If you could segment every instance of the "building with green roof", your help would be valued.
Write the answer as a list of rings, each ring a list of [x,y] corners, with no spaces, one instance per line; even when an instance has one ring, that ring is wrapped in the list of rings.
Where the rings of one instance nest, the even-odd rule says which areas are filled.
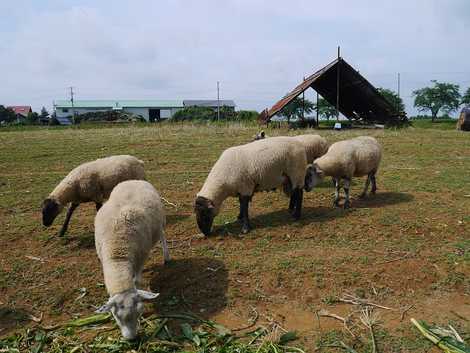
[[[54,102],[54,106],[57,118],[62,121],[73,116],[93,112],[98,112],[114,110],[120,110],[143,117],[146,120],[152,122],[161,120],[171,118],[176,111],[184,108],[183,100],[74,100],[73,103],[69,100],[58,100]]]

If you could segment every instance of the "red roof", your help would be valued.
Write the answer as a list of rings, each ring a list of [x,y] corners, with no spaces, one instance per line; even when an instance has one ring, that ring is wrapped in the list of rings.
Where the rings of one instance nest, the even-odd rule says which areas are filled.
[[[17,114],[22,115],[26,117],[32,110],[31,106],[8,106],[7,108],[12,110]]]

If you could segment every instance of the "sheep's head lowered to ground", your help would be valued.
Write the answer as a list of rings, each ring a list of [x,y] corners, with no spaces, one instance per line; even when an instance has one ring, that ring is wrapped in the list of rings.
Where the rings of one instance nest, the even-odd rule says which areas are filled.
[[[48,198],[43,201],[42,208],[42,215],[43,225],[47,227],[51,225],[55,219],[62,210],[63,206],[56,201],[50,198]]]
[[[304,186],[305,191],[309,192],[318,184],[319,178],[316,174],[315,172],[315,168],[313,165],[309,165],[306,170],[306,172]]]
[[[199,228],[203,234],[207,236],[210,234],[214,218],[216,214],[214,205],[212,201],[202,196],[198,196],[195,201],[194,208],[196,215],[197,223]]]
[[[255,141],[263,139],[267,138],[266,137],[265,133],[263,130],[259,132],[255,135],[254,140]]]
[[[306,172],[304,189],[308,192],[310,191],[316,186],[320,183],[324,176],[324,172],[315,164],[311,165],[309,165]]]
[[[128,340],[136,339],[139,326],[139,319],[144,310],[143,300],[151,300],[157,298],[159,294],[137,289],[130,289],[130,290],[114,295],[109,298],[108,302],[95,311],[98,313],[111,312],[117,323],[120,328],[122,336]]]

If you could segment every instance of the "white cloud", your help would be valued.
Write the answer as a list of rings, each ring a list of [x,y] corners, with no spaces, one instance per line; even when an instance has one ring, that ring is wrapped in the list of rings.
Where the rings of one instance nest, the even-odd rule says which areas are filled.
[[[470,62],[464,59],[470,48],[470,6],[466,0],[428,0],[380,2],[370,0],[317,2],[309,1],[221,1],[201,0],[196,2],[182,1],[71,1],[69,5],[57,0],[41,2],[21,0],[2,2],[0,12],[9,14],[8,27],[0,24],[0,67],[5,85],[0,86],[0,104],[32,104],[36,110],[66,96],[66,86],[77,86],[77,98],[207,98],[215,96],[216,80],[221,81],[223,98],[234,98],[241,108],[261,109],[273,103],[296,84],[301,78],[324,65],[334,58],[337,44],[341,44],[344,57],[374,84],[391,88],[396,87],[396,72],[402,72],[402,93],[411,112],[411,91],[427,84],[431,78],[458,83],[465,88],[470,85]]]

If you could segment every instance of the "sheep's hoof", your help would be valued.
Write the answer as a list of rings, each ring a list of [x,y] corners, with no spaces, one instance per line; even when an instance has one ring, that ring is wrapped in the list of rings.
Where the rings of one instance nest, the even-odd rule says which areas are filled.
[[[348,201],[346,201],[343,206],[344,209],[346,209],[350,208],[350,202]]]
[[[251,228],[250,226],[244,225],[241,230],[242,235],[243,234],[246,234],[250,232]]]
[[[294,212],[292,215],[293,219],[297,221],[298,220],[302,217],[301,216],[300,212]]]
[[[335,200],[333,203],[334,208],[335,207],[339,207],[339,200]]]
[[[376,194],[376,190],[371,190],[371,194],[375,195]]]

